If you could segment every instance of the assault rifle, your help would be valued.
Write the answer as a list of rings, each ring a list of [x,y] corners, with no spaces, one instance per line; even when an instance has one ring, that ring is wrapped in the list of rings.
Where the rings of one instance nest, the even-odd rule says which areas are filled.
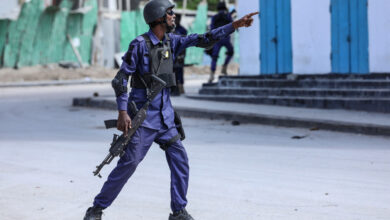
[[[166,83],[158,77],[152,73],[152,85],[150,91],[147,87],[147,100],[140,110],[138,110],[134,102],[130,103],[132,104],[131,109],[133,114],[136,114],[132,120],[131,127],[128,131],[127,136],[123,135],[125,134],[120,135],[114,134],[110,149],[108,154],[101,164],[95,167],[97,168],[93,173],[96,177],[96,175],[101,178],[100,172],[104,165],[109,164],[117,156],[121,156],[124,154],[124,150],[131,139],[135,132],[143,122],[146,118],[146,113],[150,103],[162,90],[165,87]],[[105,122],[106,128],[116,127],[117,123],[117,120],[107,120]]]

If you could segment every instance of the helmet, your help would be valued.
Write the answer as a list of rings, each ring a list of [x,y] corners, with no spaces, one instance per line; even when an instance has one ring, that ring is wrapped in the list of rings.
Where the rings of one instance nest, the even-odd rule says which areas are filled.
[[[226,5],[224,1],[222,1],[218,3],[217,6],[217,10],[227,10],[227,9]]]
[[[143,12],[146,23],[149,24],[158,19],[165,16],[166,12],[167,9],[172,8],[175,6],[170,0],[150,0],[145,6]]]

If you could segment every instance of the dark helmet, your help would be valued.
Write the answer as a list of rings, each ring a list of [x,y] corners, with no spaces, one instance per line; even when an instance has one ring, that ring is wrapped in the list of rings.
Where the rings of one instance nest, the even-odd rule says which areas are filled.
[[[226,5],[224,1],[220,2],[217,4],[217,8],[218,12],[220,10],[227,10],[227,9]]]
[[[175,6],[170,0],[150,0],[145,6],[143,12],[146,23],[149,24],[158,19],[165,16],[166,12],[167,9],[172,8]]]

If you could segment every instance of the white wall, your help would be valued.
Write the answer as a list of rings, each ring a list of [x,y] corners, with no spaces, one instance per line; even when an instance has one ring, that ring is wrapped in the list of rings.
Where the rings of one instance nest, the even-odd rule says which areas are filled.
[[[291,0],[291,8],[293,64],[293,73],[308,74],[331,73],[331,62],[330,58],[331,48],[331,15],[329,11],[330,0]],[[368,12],[369,38],[369,52],[370,72],[390,72],[390,0],[369,0]],[[240,28],[240,75],[255,75],[260,74],[260,63],[259,59],[260,49],[260,34],[259,19],[256,17],[254,24],[251,28]],[[259,9],[259,0],[238,0],[238,14],[240,18],[245,14]]]
[[[114,61],[115,55],[116,54],[120,52],[119,43],[117,43],[120,39],[120,21],[117,19],[103,18],[101,24],[102,32],[104,33],[101,39],[102,49],[102,53],[103,57],[102,58],[103,66],[108,67],[114,67],[115,65]]]
[[[293,63],[293,73],[308,74],[327,73],[331,73],[331,62],[330,58],[331,48],[331,16],[329,10],[330,0],[291,0],[292,37]]]
[[[19,4],[18,5],[18,0],[9,0],[5,1],[1,0],[0,5],[0,19],[10,19],[15,20],[18,18],[21,8]],[[25,1],[28,2],[30,1]]]
[[[390,72],[390,0],[369,0],[368,11],[369,38],[369,52],[370,72]]]
[[[239,75],[260,75],[260,62],[259,58],[260,50],[260,34],[259,17],[255,15],[254,20],[252,27],[246,28],[240,28],[239,32],[240,52],[240,58],[239,62],[240,66]],[[237,9],[238,15],[238,19],[247,14],[255,11],[259,11],[259,0],[239,0],[238,3]]]

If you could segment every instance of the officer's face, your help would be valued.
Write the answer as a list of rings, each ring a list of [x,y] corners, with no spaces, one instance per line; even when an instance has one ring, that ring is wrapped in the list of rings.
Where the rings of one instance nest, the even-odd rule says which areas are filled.
[[[175,22],[176,15],[174,13],[172,9],[173,8],[168,9],[166,12],[167,18],[167,22],[168,26],[174,26]]]

